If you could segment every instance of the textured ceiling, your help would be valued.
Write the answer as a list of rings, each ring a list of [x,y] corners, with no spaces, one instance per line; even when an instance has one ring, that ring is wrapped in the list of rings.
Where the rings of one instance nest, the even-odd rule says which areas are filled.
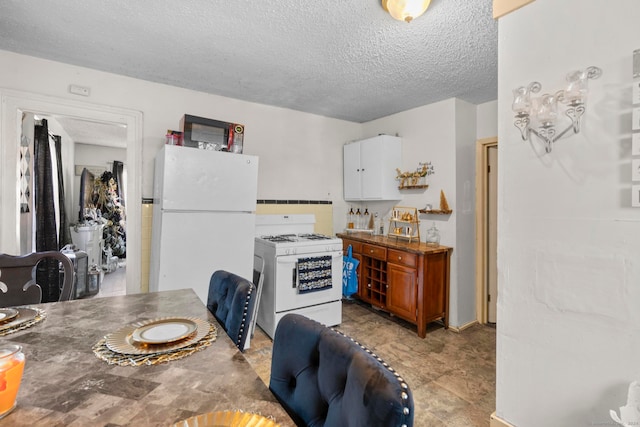
[[[364,122],[423,105],[454,97],[476,104],[497,99],[497,24],[491,17],[491,0],[433,0],[426,14],[409,24],[394,20],[382,9],[379,0],[280,0],[276,1],[222,0],[51,0],[45,1],[1,0],[0,5],[0,49],[215,94],[357,122]]]

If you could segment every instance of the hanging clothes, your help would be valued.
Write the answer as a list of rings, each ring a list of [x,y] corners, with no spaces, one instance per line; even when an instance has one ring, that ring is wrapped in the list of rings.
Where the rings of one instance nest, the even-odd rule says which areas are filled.
[[[58,236],[58,229],[56,224],[52,154],[50,149],[47,119],[43,119],[41,125],[36,125],[34,131],[34,178],[36,230],[36,251],[59,251]],[[45,259],[38,264],[36,271],[36,282],[42,287],[42,302],[50,302],[59,300],[60,288],[60,274],[57,260]]]

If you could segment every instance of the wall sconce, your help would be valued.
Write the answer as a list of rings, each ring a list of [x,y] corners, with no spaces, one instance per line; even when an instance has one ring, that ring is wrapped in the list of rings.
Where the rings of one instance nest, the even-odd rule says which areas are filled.
[[[414,19],[422,15],[430,5],[431,0],[382,0],[382,7],[395,19],[409,23]]]
[[[513,91],[514,97],[512,108],[516,114],[514,124],[520,131],[523,140],[529,140],[531,132],[543,142],[547,153],[551,152],[553,143],[562,137],[573,128],[573,134],[580,133],[580,120],[585,111],[585,105],[588,89],[588,80],[599,78],[603,72],[600,68],[592,66],[583,71],[575,71],[567,75],[567,87],[553,94],[545,94],[539,97],[532,98],[531,93],[538,93],[541,89],[541,83],[533,82],[526,87],[519,87]],[[571,124],[559,133],[556,129],[558,114],[558,104],[563,106],[564,114],[571,120]]]

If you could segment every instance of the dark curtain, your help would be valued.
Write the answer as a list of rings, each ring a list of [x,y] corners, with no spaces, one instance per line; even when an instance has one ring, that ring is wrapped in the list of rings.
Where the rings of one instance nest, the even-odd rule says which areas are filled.
[[[66,245],[72,243],[68,218],[65,206],[65,197],[63,173],[61,150],[61,138],[58,134],[53,136],[55,141],[56,153],[57,172],[58,195],[59,217],[60,225],[58,241],[58,249],[62,249]]]
[[[52,165],[52,157],[49,145],[49,137],[47,121],[43,118],[42,125],[35,125],[34,146],[34,156],[36,228],[36,251],[58,251],[59,249],[54,209],[54,199]],[[59,268],[57,260],[44,259],[37,265],[36,280],[42,289],[42,302],[58,301],[60,292],[59,285]]]
[[[122,184],[123,180],[123,163],[119,161],[113,161],[112,171],[113,177],[115,181],[117,186],[116,188],[117,194],[119,198],[121,206],[125,207],[125,195],[122,189],[123,188]]]

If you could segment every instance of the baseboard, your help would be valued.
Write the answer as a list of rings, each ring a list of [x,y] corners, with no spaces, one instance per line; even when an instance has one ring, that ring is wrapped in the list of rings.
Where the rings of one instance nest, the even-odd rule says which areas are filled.
[[[515,426],[503,420],[498,417],[497,416],[495,412],[493,412],[490,417],[490,427],[515,427]]]
[[[478,323],[477,319],[473,321],[459,327],[457,327],[449,325],[449,330],[453,331],[454,332],[459,333]]]

